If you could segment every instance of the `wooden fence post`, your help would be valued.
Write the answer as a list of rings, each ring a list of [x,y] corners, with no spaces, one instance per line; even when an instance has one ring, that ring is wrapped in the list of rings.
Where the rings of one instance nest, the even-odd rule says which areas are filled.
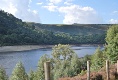
[[[106,68],[107,80],[110,80],[109,73],[109,62],[110,61],[106,60]]]
[[[90,61],[87,61],[87,80],[90,80]]]
[[[50,62],[48,61],[44,63],[44,68],[45,76],[45,80],[51,80],[50,77]]]
[[[118,73],[118,59],[117,61],[117,75]]]

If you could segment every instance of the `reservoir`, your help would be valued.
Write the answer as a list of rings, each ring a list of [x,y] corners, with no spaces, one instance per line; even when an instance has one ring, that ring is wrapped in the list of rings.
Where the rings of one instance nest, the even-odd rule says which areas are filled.
[[[22,62],[24,66],[27,73],[29,73],[29,72],[31,69],[35,71],[37,69],[37,65],[39,60],[42,55],[47,54],[51,56],[52,50],[52,48],[44,48],[40,49],[27,51],[18,52],[14,52],[0,53],[0,66],[3,66],[5,68],[7,75],[11,75],[12,71],[16,64],[17,63],[20,61]],[[82,47],[78,46],[74,46],[72,47],[71,47],[75,52],[78,56],[78,57],[82,57],[88,54],[89,55],[93,54],[95,51],[97,47],[98,46],[84,46]]]

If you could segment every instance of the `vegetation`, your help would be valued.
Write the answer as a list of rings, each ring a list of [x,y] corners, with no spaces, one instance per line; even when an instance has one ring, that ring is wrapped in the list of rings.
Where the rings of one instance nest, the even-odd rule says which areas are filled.
[[[91,68],[92,70],[96,70],[100,69],[104,66],[105,62],[103,53],[100,49],[100,47],[98,47],[93,55],[92,54],[91,63],[92,63]]]
[[[70,47],[69,45],[65,45],[57,44],[59,45],[55,45],[53,48],[52,55],[51,59],[48,55],[43,55],[40,59],[38,63],[38,67],[36,71],[35,72],[31,70],[28,76],[26,72],[25,73],[25,68],[24,68],[22,63],[21,62],[17,63],[15,68],[14,69],[10,78],[10,80],[44,80],[44,62],[49,61],[51,62],[51,80],[56,80],[60,78],[61,77],[71,77],[77,75],[81,72],[83,68],[82,69],[83,64],[82,59],[80,60],[76,54]],[[84,62],[86,58],[87,61],[87,59],[88,55],[85,59],[84,57]],[[5,79],[0,79],[3,80]]]
[[[2,67],[0,67],[0,80],[8,80],[8,75],[7,77],[6,72],[4,68]]]
[[[81,76],[85,74],[86,72],[86,61],[89,60],[91,61],[91,67],[93,70],[94,71],[101,69],[103,67],[104,69],[104,63],[106,59],[110,59],[113,62],[115,62],[118,56],[117,55],[116,56],[118,47],[117,42],[118,27],[117,25],[113,25],[112,28],[111,26],[107,32],[106,40],[107,44],[105,47],[105,49],[101,51],[99,46],[98,48],[94,54],[90,56],[88,55],[82,58],[78,58],[78,57],[75,52],[71,49],[69,45],[63,45],[59,44],[54,46],[53,49],[52,53],[52,57],[50,57],[47,55],[42,56],[39,61],[38,63],[38,67],[36,71],[35,72],[31,70],[28,76],[21,62],[18,63],[14,69],[10,78],[10,80],[39,80],[43,80],[44,78],[44,68],[43,66],[44,62],[49,61],[51,62],[51,76],[51,80],[56,80],[62,77],[72,77],[77,75],[80,74]],[[8,78],[6,74],[4,69],[2,68],[0,68],[0,76],[1,80],[8,80]],[[101,78],[102,80],[102,75],[98,74],[98,75],[93,78],[96,79],[100,76],[101,76],[100,80]],[[111,51],[113,52],[110,52]]]
[[[105,52],[107,56],[108,60],[112,61],[112,63],[115,63],[118,58],[118,25],[115,25],[111,27],[110,28],[107,32],[106,40],[107,44],[106,47]]]
[[[10,80],[28,80],[28,76],[26,72],[25,73],[25,68],[23,66],[21,62],[20,62],[18,63],[17,63],[15,68],[14,69],[10,78]]]
[[[57,80],[58,78],[66,76],[69,77],[76,75],[79,73],[80,73],[80,69],[79,66],[81,65],[80,61],[79,61],[77,56],[73,50],[71,49],[69,45],[63,45],[59,44],[59,45],[54,46],[52,54],[53,66],[54,80]]]
[[[32,69],[29,74],[29,80],[36,80],[36,78],[35,73]]]
[[[82,35],[98,34],[105,33],[106,32],[108,28],[111,24],[74,24],[70,25],[62,24],[46,24],[32,23],[27,23],[34,26],[35,26],[35,28],[40,30],[41,29],[47,30],[50,31],[57,33],[64,33],[72,35],[76,35],[76,34],[80,35],[84,34]]]
[[[44,62],[51,60],[50,59],[48,55],[43,55],[40,59],[38,63],[38,67],[35,75],[36,76],[34,80],[43,80],[45,78],[44,75]]]
[[[5,12],[1,10],[0,13],[0,46],[13,45],[25,45],[30,44],[30,45],[47,44],[80,44],[101,44],[105,43],[105,37],[106,31],[109,25],[106,24],[102,25],[103,24],[89,25],[90,24],[86,25],[77,24],[71,25],[51,25],[47,24],[31,23],[22,22],[22,20],[15,17],[11,14]]]
[[[58,44],[60,45],[55,45],[52,52],[52,58],[51,58],[47,55],[42,56],[40,60],[39,59],[38,68],[36,72],[36,76],[35,80],[43,80],[44,78],[44,68],[43,66],[44,62],[49,61],[51,62],[51,75],[54,75],[50,77],[53,78],[50,80],[56,80],[60,78],[61,77],[65,77],[65,76],[69,77],[77,75],[81,71],[79,67],[81,64],[77,56],[73,50],[71,49],[69,45],[64,45]]]
[[[0,11],[0,44],[1,46],[8,45],[14,45],[29,44],[35,44],[41,41],[37,39],[41,38],[40,37],[39,33],[34,30],[30,29],[32,28],[30,27],[24,22],[21,22],[23,21],[13,16],[12,14],[6,13],[4,11]]]
[[[118,33],[118,25],[113,25],[108,29],[106,37],[106,44],[104,48],[104,50],[100,50],[100,47],[98,47],[98,48],[94,54],[89,57],[89,59],[91,62],[91,72],[92,70],[91,75],[91,79],[94,80],[106,80],[106,76],[105,67],[104,62],[105,64],[105,60],[110,60],[108,61],[112,62],[112,65],[110,65],[110,72],[109,70],[110,74],[110,80],[118,80],[118,75],[116,71],[116,65],[113,63],[117,63],[116,62],[118,58],[118,35],[117,37]],[[80,74],[78,76],[70,78],[62,78],[58,80],[79,80],[77,79],[81,80],[85,80],[87,79],[86,75],[86,71],[84,71],[82,70]],[[84,56],[83,60],[85,58]]]
[[[104,63],[106,59],[110,60],[113,63],[115,63],[118,58],[118,25],[112,25],[107,32],[107,34],[105,32],[106,29],[108,25],[98,25],[101,27],[92,27],[96,25],[83,25],[79,24],[67,25],[48,25],[42,24],[30,23],[22,22],[22,20],[18,19],[12,15],[3,11],[0,11],[0,44],[1,46],[8,45],[14,45],[31,44],[58,44],[54,46],[53,49],[52,53],[52,57],[50,57],[47,55],[45,55],[41,57],[38,63],[38,67],[36,71],[30,71],[29,76],[25,71],[25,69],[22,63],[20,62],[18,63],[14,69],[10,78],[10,80],[44,80],[44,69],[43,65],[45,61],[50,61],[51,63],[51,76],[51,80],[56,80],[62,77],[72,77],[79,74],[82,75],[84,75],[86,71],[86,61],[89,60],[91,61],[91,68],[95,71],[100,68],[104,67]],[[105,49],[101,51],[99,46],[98,48],[94,54],[90,56],[88,55],[82,58],[78,58],[78,57],[75,52],[71,49],[69,45],[61,45],[64,44],[68,44],[66,43],[73,44],[87,44],[87,43],[91,44],[95,43],[97,44],[101,43],[105,43],[104,39],[105,37],[105,33],[106,35],[106,42]],[[0,68],[0,80],[8,80],[8,78],[4,69],[5,68]],[[93,79],[96,80],[98,79],[98,77],[101,77],[100,79],[102,79],[102,75],[96,75],[99,76],[95,78]],[[76,29],[74,33],[70,32],[75,29]],[[73,28],[70,28],[70,26],[73,26]],[[69,30],[65,31],[65,28]],[[97,32],[94,30],[98,30],[98,32]],[[98,34],[99,30],[101,32]],[[59,29],[59,31],[56,30]],[[81,31],[82,29],[83,31],[83,32]],[[62,43],[60,44],[57,43]]]

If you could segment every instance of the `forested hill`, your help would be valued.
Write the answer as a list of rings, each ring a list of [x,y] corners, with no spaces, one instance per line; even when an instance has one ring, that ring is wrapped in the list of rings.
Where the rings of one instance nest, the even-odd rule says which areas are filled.
[[[3,11],[0,11],[0,44],[1,46],[8,45],[18,45],[33,44],[45,44],[45,42],[43,42],[44,38],[44,35],[45,31],[44,30],[40,30],[36,31],[33,26],[31,26],[27,25],[27,24],[26,22],[22,22],[22,20],[15,17],[11,14],[7,13]],[[47,30],[46,32],[48,33]]]
[[[64,33],[73,34],[71,35],[76,34],[81,34],[79,35],[84,34],[86,35],[91,34],[99,34],[106,33],[107,30],[110,25],[111,27],[111,24],[74,24],[70,25],[58,24],[46,24],[32,23],[27,23],[33,25],[34,25],[36,29],[43,29],[51,31],[57,33]]]
[[[32,23],[24,22],[20,19],[17,18],[11,14],[5,12],[1,10],[0,13],[0,44],[1,46],[8,45],[24,45],[31,44],[29,45],[37,44],[35,45],[42,44],[59,44],[57,43],[66,44],[100,44],[105,43],[105,39],[104,41],[106,31],[110,25],[87,24],[86,25],[78,24],[69,25],[53,24],[54,25],[48,24]]]

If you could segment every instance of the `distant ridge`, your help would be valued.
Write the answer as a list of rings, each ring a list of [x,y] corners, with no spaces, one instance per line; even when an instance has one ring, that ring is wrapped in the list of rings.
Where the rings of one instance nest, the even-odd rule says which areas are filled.
[[[20,19],[17,18],[11,14],[3,11],[4,10],[0,10],[0,46],[15,45],[46,45],[63,44],[104,44],[105,42],[105,37],[106,31],[109,27],[109,26],[113,24],[71,24],[73,25],[67,24],[45,24],[30,22],[24,22]]]
[[[65,24],[44,24],[34,23],[30,23],[36,27],[36,29],[43,29],[48,30],[54,32],[66,33],[73,34],[98,34],[105,33],[109,27],[110,26],[113,24],[71,24],[73,25]]]

